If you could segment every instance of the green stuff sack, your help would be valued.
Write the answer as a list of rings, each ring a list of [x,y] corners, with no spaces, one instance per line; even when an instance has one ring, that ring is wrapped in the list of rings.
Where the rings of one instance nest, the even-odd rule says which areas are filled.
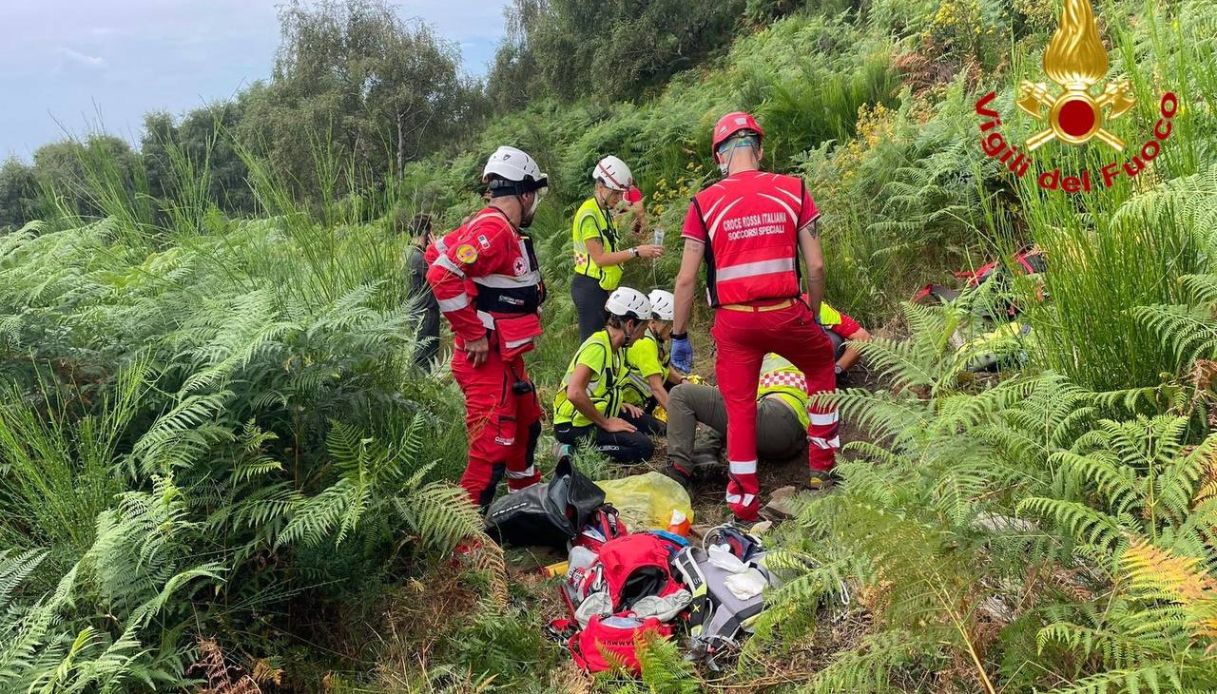
[[[651,529],[667,530],[674,511],[679,511],[692,523],[694,516],[689,495],[678,482],[658,472],[653,472],[610,480],[597,481],[596,485],[604,491],[606,502],[616,508],[620,517],[633,532]]]

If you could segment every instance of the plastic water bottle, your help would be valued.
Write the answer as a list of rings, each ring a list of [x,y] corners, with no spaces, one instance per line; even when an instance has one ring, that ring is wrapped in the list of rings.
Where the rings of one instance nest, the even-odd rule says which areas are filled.
[[[655,245],[662,246],[664,242],[664,237],[665,233],[663,228],[659,227],[655,227],[653,230],[653,244]]]

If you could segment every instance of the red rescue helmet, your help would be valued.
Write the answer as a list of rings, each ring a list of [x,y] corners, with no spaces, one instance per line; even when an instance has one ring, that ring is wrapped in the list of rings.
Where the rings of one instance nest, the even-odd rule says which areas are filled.
[[[762,141],[765,133],[754,117],[746,112],[732,112],[721,117],[714,128],[712,143],[712,154],[716,152],[720,145],[742,130],[755,132]]]

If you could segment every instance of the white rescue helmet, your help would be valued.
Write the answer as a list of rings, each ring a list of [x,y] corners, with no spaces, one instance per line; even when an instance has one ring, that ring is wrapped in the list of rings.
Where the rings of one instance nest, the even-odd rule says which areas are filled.
[[[484,168],[482,178],[483,182],[489,183],[492,191],[501,190],[507,191],[499,194],[513,195],[526,193],[546,188],[548,184],[547,175],[542,172],[534,159],[525,152],[517,148],[508,146],[500,146],[488,159]]]
[[[654,318],[663,321],[670,321],[674,320],[674,297],[672,293],[661,289],[655,289],[650,292],[648,299],[651,305]]]
[[[612,315],[622,318],[633,318],[640,321],[649,320],[652,314],[652,308],[647,296],[632,288],[626,287],[619,287],[610,296],[605,305],[605,309]]]
[[[600,182],[611,190],[623,192],[628,190],[634,182],[631,170],[620,158],[611,155],[603,158],[598,162],[592,173],[592,180]]]

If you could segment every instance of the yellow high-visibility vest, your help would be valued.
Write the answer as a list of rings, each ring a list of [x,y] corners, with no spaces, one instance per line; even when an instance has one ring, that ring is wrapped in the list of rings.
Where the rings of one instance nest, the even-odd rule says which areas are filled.
[[[758,390],[758,400],[768,396],[775,396],[788,405],[797,415],[801,424],[806,429],[809,425],[808,404],[809,400],[806,390],[806,380],[804,374],[786,359],[776,354],[770,353],[764,359]]]
[[[575,272],[599,280],[600,287],[608,291],[612,291],[619,287],[623,272],[621,264],[605,267],[598,266],[590,256],[587,245],[588,239],[599,238],[605,253],[617,252],[619,239],[615,227],[595,197],[591,197],[581,205],[575,215],[572,228],[572,236],[575,261]]]
[[[587,392],[596,410],[609,418],[618,416],[621,408],[621,392],[626,373],[622,355],[613,349],[607,330],[602,330],[590,336],[580,347],[570,362],[554,401],[554,424],[571,423],[575,426],[587,426],[593,422],[577,411],[566,395],[567,388],[578,364],[587,365],[593,372],[592,379],[587,386]]]
[[[819,321],[823,327],[828,328],[838,325],[842,322],[842,314],[822,300],[820,308]]]

